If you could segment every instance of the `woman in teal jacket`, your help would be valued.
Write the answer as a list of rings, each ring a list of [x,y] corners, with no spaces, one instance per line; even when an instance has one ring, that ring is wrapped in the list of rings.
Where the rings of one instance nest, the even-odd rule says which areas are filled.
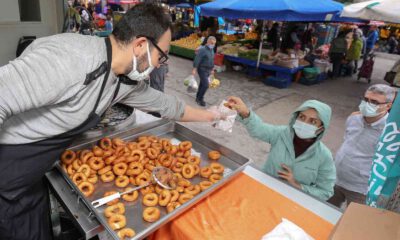
[[[264,123],[261,118],[252,111],[250,111],[240,98],[234,97],[230,97],[228,103],[231,108],[237,110],[239,115],[238,120],[243,123],[251,136],[271,144],[271,149],[267,160],[262,169],[265,173],[285,180],[291,185],[322,200],[328,200],[333,194],[333,189],[336,178],[336,172],[335,167],[330,150],[320,141],[329,126],[331,115],[331,108],[327,105],[316,100],[309,100],[303,103],[293,114],[289,124],[285,126],[280,126]]]

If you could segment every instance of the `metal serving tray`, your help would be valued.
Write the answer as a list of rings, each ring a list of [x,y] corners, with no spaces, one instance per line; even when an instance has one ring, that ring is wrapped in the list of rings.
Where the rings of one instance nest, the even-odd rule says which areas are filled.
[[[137,200],[133,202],[120,201],[124,203],[126,210],[127,227],[133,228],[136,234],[132,239],[142,239],[185,211],[198,202],[223,185],[243,170],[252,161],[223,146],[205,137],[200,135],[181,125],[170,121],[161,120],[154,123],[146,124],[137,128],[121,132],[115,135],[109,137],[119,137],[126,141],[135,141],[139,136],[146,135],[154,135],[171,139],[176,139],[180,141],[188,140],[192,142],[195,156],[199,154],[202,160],[200,166],[202,167],[210,164],[207,155],[210,150],[218,150],[222,155],[219,161],[225,168],[222,181],[221,180],[205,191],[199,194],[172,212],[167,214],[165,207],[159,207],[161,214],[160,219],[153,223],[148,223],[143,220],[142,215],[144,207],[141,202],[142,197],[141,194]],[[102,197],[105,192],[113,190],[122,192],[123,189],[116,187],[113,182],[109,183],[103,183],[100,179],[95,185],[95,191],[91,196],[86,197],[82,194],[63,169],[59,161],[56,166],[73,190],[83,202],[110,234],[115,239],[119,239],[115,231],[113,231],[107,222],[107,218],[104,215],[104,211],[107,206],[95,208],[91,205],[91,202]],[[97,144],[98,138],[75,146],[69,149],[76,150],[90,148]],[[190,181],[196,184],[205,179],[197,176]]]

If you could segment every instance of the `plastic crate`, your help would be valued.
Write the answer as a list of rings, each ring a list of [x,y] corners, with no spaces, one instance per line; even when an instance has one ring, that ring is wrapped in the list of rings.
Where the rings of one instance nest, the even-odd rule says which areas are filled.
[[[282,72],[277,71],[275,75],[276,78],[281,79],[286,79],[288,81],[292,81],[292,77],[293,78],[292,74],[288,73]]]
[[[317,78],[318,83],[319,82],[323,82],[324,81],[328,78],[328,74],[325,72],[323,72],[319,74]]]
[[[214,59],[214,65],[221,66],[223,65],[224,59],[224,55],[222,54],[217,54],[219,53],[215,54]]]
[[[291,84],[292,81],[290,80],[277,78],[275,77],[270,76],[272,77],[265,78],[263,79],[263,83],[267,85],[282,89],[284,88],[288,88]]]
[[[317,78],[310,80],[302,77],[299,82],[300,84],[307,85],[307,86],[314,85],[319,83],[321,82],[317,80],[319,79]]]
[[[249,67],[248,69],[247,67],[246,73],[248,76],[253,77],[262,77],[263,75],[263,71],[261,69],[253,68]]]

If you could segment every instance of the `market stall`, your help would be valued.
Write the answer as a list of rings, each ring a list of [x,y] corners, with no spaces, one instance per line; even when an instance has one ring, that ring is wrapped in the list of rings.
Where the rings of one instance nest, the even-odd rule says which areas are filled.
[[[227,18],[245,18],[292,22],[315,22],[332,21],[343,8],[342,4],[332,1],[320,1],[316,2],[311,0],[291,1],[290,3],[286,1],[276,0],[267,2],[263,1],[242,1],[234,0],[232,1],[218,1],[202,5],[201,8],[201,14],[209,16],[219,16]],[[249,72],[253,75],[263,76],[263,70],[273,71],[276,72],[275,76],[270,76],[264,81],[266,84],[281,88],[289,86],[297,73],[307,65],[303,60],[304,55],[298,51],[293,50],[277,55],[275,52],[265,56],[262,55],[262,49],[264,37],[265,20],[262,27],[263,31],[260,40],[257,59],[241,60],[241,56],[230,55],[230,53],[225,52],[225,59],[230,59],[231,61],[243,64],[250,68]],[[241,51],[246,51],[254,55],[255,50],[246,50],[242,48]],[[262,63],[266,60],[269,64]],[[283,68],[286,66],[288,69]]]

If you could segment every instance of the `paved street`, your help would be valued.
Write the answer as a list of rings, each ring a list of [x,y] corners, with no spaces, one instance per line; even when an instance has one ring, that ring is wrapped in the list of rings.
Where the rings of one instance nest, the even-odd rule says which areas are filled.
[[[367,81],[363,79],[357,82],[356,76],[326,81],[317,85],[309,86],[293,83],[288,89],[279,89],[264,85],[259,79],[249,78],[244,73],[229,71],[216,74],[222,85],[216,89],[210,89],[205,97],[208,106],[217,105],[228,96],[233,95],[240,97],[268,123],[277,124],[287,124],[291,113],[304,101],[308,99],[317,99],[330,105],[333,110],[331,125],[323,140],[334,154],[340,146],[343,136],[345,123],[347,116],[358,109],[360,98],[368,87]],[[251,138],[240,123],[236,123],[232,133],[228,133],[215,129],[204,123],[184,123],[184,125],[201,134],[207,136],[221,144],[253,159],[256,166],[261,166],[265,160],[269,151],[269,145],[260,141]],[[166,92],[180,97],[189,105],[196,106],[195,99],[195,93],[188,93],[183,83],[183,79],[189,75],[192,69],[192,61],[178,57],[172,56],[169,62],[169,72],[166,82]],[[383,78],[386,72],[390,70],[398,56],[386,54],[378,54],[374,68],[372,83],[384,83]]]

